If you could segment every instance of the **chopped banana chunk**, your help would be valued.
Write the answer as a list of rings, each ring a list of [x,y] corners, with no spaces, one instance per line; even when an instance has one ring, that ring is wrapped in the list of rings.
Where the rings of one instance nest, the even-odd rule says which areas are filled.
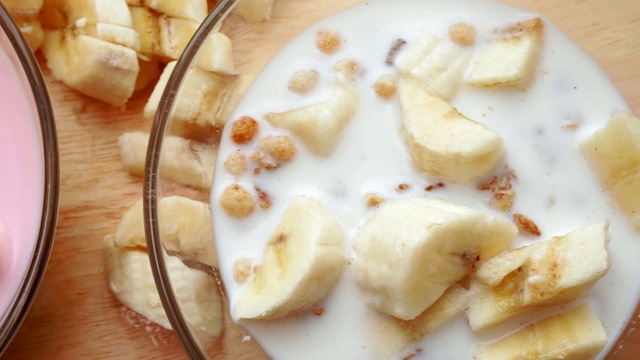
[[[593,359],[599,354],[608,342],[607,336],[601,323],[588,305],[582,305],[575,308],[552,315],[530,324],[507,336],[494,342],[486,344],[481,344],[477,347],[473,358],[477,360],[506,360],[529,359],[547,360],[558,359]]]
[[[243,290],[233,308],[234,317],[238,319],[257,319],[282,317],[293,312],[308,310],[327,296],[336,284],[342,272],[344,264],[344,234],[335,220],[321,202],[310,197],[302,196],[293,199],[284,214],[279,225],[269,241],[264,253],[264,260],[256,269],[253,276]]]
[[[208,7],[207,0],[184,0],[180,1],[170,0],[145,0],[140,2],[150,9],[171,17],[190,20],[197,22],[202,22],[205,18],[208,12]]]
[[[612,194],[619,207],[630,220],[633,226],[640,231],[640,120],[636,118],[629,112],[622,112],[617,114],[608,121],[603,128],[597,131],[580,144],[580,149],[587,158],[606,189]]]
[[[217,117],[213,115],[219,110],[223,103],[226,95],[233,83],[233,77],[228,77],[196,68],[192,68],[186,77],[177,95],[171,118],[171,127],[177,129],[192,124],[202,127],[224,125],[217,122]],[[144,117],[151,120],[155,117],[163,92],[177,62],[170,62],[165,68],[150,97],[144,109]]]
[[[270,19],[274,2],[274,0],[239,0],[236,6],[233,11],[233,13],[239,16],[246,21],[256,23],[264,21]]]
[[[532,79],[539,59],[539,49],[541,45],[543,33],[543,23],[541,19],[537,18],[516,24],[506,30],[501,38],[491,41],[484,50],[475,64],[467,80],[469,84],[481,86],[504,85],[518,85],[525,84]]]
[[[444,99],[448,99],[454,94],[468,64],[468,59],[460,50],[443,42],[438,36],[434,35],[428,34],[409,43],[398,55],[395,60],[396,67],[400,73],[414,78],[426,85],[434,92]]]
[[[337,144],[342,130],[347,123],[354,115],[357,108],[359,97],[358,90],[354,84],[342,77],[338,77],[336,89],[330,97],[325,101],[281,113],[269,113],[264,116],[271,124],[289,131],[301,138],[310,150],[320,156],[328,156],[333,150]]]
[[[47,65],[55,78],[63,82],[72,88],[90,96],[113,105],[121,105],[125,104],[133,92],[135,87],[139,69],[137,54],[133,49],[112,43],[87,35],[79,35],[70,30],[54,30],[47,33],[42,48],[43,53],[47,61]]]
[[[540,307],[568,302],[585,293],[606,273],[609,267],[609,259],[606,246],[609,239],[608,230],[608,220],[602,223],[579,229],[568,234],[507,252],[487,261],[476,273],[476,278],[470,283],[472,295],[467,313],[470,325],[473,330],[479,330],[496,325],[510,318]]]
[[[143,251],[127,248],[119,248],[108,245],[106,262],[110,288],[121,303],[141,315],[167,329],[172,329],[161,302],[152,273],[148,255]],[[200,339],[210,340],[218,336],[222,330],[222,301],[215,279],[205,272],[187,267],[177,257],[169,256],[166,259],[167,269],[175,295],[185,318],[191,328],[195,330]]]
[[[413,320],[437,300],[448,288],[470,274],[485,261],[508,249],[517,232],[516,227],[504,219],[475,210],[436,199],[426,198],[413,198],[405,200],[389,201],[382,203],[372,217],[360,229],[354,241],[355,252],[353,266],[356,282],[365,294],[365,300],[372,308],[403,320]]]
[[[213,235],[211,213],[208,204],[178,196],[173,196],[159,199],[158,205],[160,232],[163,243],[167,251],[178,254],[183,260],[194,261],[216,268],[218,264]],[[113,243],[119,247],[130,247],[147,248],[144,226],[143,204],[142,200],[138,200],[123,214],[113,238]]]
[[[210,189],[212,181],[217,150],[211,145],[204,144],[189,140],[180,137],[168,135],[164,137],[163,149],[160,161],[160,171],[163,177],[182,184],[204,189]],[[143,175],[146,158],[149,134],[142,132],[131,132],[120,135],[119,142],[122,163],[126,170],[135,175]]]
[[[28,15],[12,14],[12,18],[15,20],[16,24],[22,33],[30,47],[33,52],[39,49],[44,41],[44,31],[40,22],[37,15]]]
[[[467,118],[450,105],[436,96],[431,94],[425,86],[414,81],[401,78],[398,87],[404,127],[414,163],[417,169],[433,177],[460,183],[467,183],[477,180],[491,172],[502,160],[504,155],[503,141],[500,135],[486,126]]]

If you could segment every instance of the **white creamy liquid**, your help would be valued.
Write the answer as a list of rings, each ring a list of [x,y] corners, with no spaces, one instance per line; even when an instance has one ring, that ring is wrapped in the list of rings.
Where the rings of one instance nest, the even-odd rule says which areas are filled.
[[[388,50],[396,39],[402,38],[410,42],[425,33],[433,33],[448,41],[447,30],[453,24],[463,21],[475,26],[478,34],[476,45],[463,50],[473,59],[493,35],[493,29],[539,16],[485,0],[465,1],[397,0],[393,1],[370,1],[330,17],[311,27],[274,58],[252,85],[231,120],[247,114],[260,122],[260,137],[276,131],[263,120],[264,113],[288,110],[323,100],[332,92],[333,64],[342,58],[356,58],[363,72],[358,82],[361,97],[357,114],[347,125],[332,156],[323,159],[309,152],[301,141],[297,141],[298,153],[293,162],[273,172],[264,171],[257,176],[250,170],[238,179],[225,172],[222,162],[238,146],[230,142],[227,128],[220,148],[212,199],[214,226],[221,271],[232,308],[243,287],[233,281],[233,264],[238,259],[251,258],[259,265],[265,247],[293,194],[310,194],[320,199],[340,223],[347,236],[346,255],[353,256],[352,240],[358,229],[375,211],[366,207],[366,193],[376,193],[388,199],[422,196],[436,197],[506,217],[512,216],[495,210],[486,205],[491,194],[477,191],[475,184],[465,186],[446,183],[445,187],[426,192],[424,188],[437,182],[414,170],[401,127],[402,120],[397,96],[388,101],[380,100],[371,87],[382,74],[395,74],[395,68],[384,63]],[[588,56],[545,20],[544,45],[534,84],[527,92],[509,88],[473,88],[463,83],[451,103],[463,114],[494,129],[504,137],[506,152],[505,163],[516,172],[514,212],[522,213],[534,220],[543,234],[538,238],[518,236],[513,247],[545,240],[610,218],[610,270],[586,296],[574,303],[589,302],[602,322],[611,342],[599,357],[604,357],[624,328],[640,297],[639,235],[602,190],[597,178],[577,148],[580,141],[602,125],[615,113],[628,108],[612,83]],[[320,317],[311,313],[277,320],[244,321],[244,325],[271,356],[277,359],[352,359],[401,358],[419,349],[416,358],[441,359],[470,359],[476,342],[494,340],[545,314],[558,311],[559,307],[521,317],[488,331],[471,332],[463,313],[401,353],[388,354],[386,338],[376,326],[376,313],[365,305],[363,294],[356,286],[350,265],[346,265],[339,283],[322,305],[324,312]],[[229,217],[217,202],[223,189],[237,181],[249,190],[257,186],[269,194],[274,204],[267,210],[258,208],[250,217],[240,220]],[[321,74],[318,86],[309,94],[300,97],[286,88],[294,71],[313,68]],[[315,48],[315,34],[322,29],[336,31],[345,39],[341,50],[330,57]],[[399,194],[396,189],[400,183],[411,184],[411,190]],[[580,125],[576,131],[568,131],[563,126],[572,123]],[[239,147],[249,156],[253,145]]]

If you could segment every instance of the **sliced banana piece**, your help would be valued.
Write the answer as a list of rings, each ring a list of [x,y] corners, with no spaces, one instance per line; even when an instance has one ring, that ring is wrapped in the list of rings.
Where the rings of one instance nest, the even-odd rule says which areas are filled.
[[[134,29],[118,25],[103,23],[96,23],[98,24],[84,26],[80,27],[76,27],[78,34],[84,34],[109,42],[131,48],[136,51],[139,51],[141,46],[140,42],[140,38],[138,34]]]
[[[583,294],[605,275],[609,267],[609,258],[606,246],[609,240],[608,221],[576,230],[563,236],[555,237],[548,241],[540,242],[502,254],[488,261],[478,270],[476,279],[472,280],[470,290],[472,294],[467,314],[471,328],[475,331],[496,325],[513,317],[540,307],[559,304],[568,302]]]
[[[151,270],[148,254],[143,251],[127,248],[119,248],[108,244],[106,259],[106,265],[110,289],[122,304],[139,314],[167,329],[172,329],[160,299]],[[166,256],[167,269],[175,295],[185,318],[191,328],[199,335],[207,339],[215,338],[221,333],[223,324],[222,315],[222,301],[215,278],[205,272],[190,268],[183,264],[181,260],[172,256]]]
[[[216,115],[229,99],[228,94],[237,90],[236,76],[225,76],[197,68],[190,69],[178,93],[171,117],[171,128],[177,130],[193,125],[200,127],[222,127],[227,119],[222,119]],[[145,118],[152,120],[155,116],[163,93],[167,83],[175,67],[176,62],[170,62],[165,68],[152,93],[144,109]]]
[[[380,316],[372,316],[368,318],[367,328],[372,332],[374,337],[379,340],[374,342],[377,349],[376,353],[385,354],[385,357],[390,358],[405,350],[408,346],[440,328],[453,318],[466,310],[468,302],[468,291],[457,283],[446,290],[439,299],[413,320],[402,320],[383,314],[377,314]]]
[[[396,67],[400,73],[413,78],[426,85],[433,92],[444,99],[449,99],[454,93],[463,77],[466,68],[468,64],[468,59],[461,50],[443,42],[437,35],[427,34],[409,43],[407,47],[400,52],[395,60]]]
[[[142,3],[148,8],[171,17],[189,20],[197,22],[202,22],[205,18],[208,12],[207,0],[184,0],[180,1],[170,0],[143,0]]]
[[[340,134],[348,122],[355,114],[359,101],[359,95],[357,87],[343,76],[338,76],[335,90],[331,96],[325,101],[280,113],[269,113],[264,116],[272,125],[288,130],[302,139],[310,150],[320,156],[329,156],[340,139]]]
[[[159,13],[145,2],[146,7],[130,6],[133,24],[133,28],[139,33],[141,41],[141,53],[148,57],[153,56],[169,61],[178,59],[202,22],[185,17],[174,16],[169,13]],[[216,32],[208,36],[203,43],[196,59],[196,66],[203,70],[229,75],[235,74],[232,51],[232,41],[222,33]],[[174,4],[183,4],[181,1]]]
[[[575,308],[549,316],[526,326],[515,332],[501,339],[491,343],[478,345],[472,359],[481,360],[505,360],[528,359],[546,360],[559,359],[594,359],[602,350],[608,342],[607,336],[601,323],[591,308],[587,305],[582,305]]]
[[[293,312],[304,311],[325,298],[332,290],[339,279],[345,262],[344,247],[345,236],[340,227],[322,203],[315,199],[307,196],[298,196],[292,199],[277,228],[266,247],[263,260],[233,306],[233,316],[237,319],[258,319],[283,317]]]
[[[467,79],[469,84],[478,86],[509,85],[509,86],[526,84],[532,79],[539,59],[539,53],[542,42],[544,25],[540,17],[517,23],[504,30],[501,37],[490,42],[480,55]]]
[[[469,183],[486,175],[496,167],[502,160],[504,156],[503,140],[500,135],[486,126],[470,119],[461,114],[453,107],[430,92],[426,86],[405,78],[399,78],[398,89],[404,127],[414,164],[417,169],[432,177],[464,184]]]
[[[125,27],[132,28],[132,18],[125,0],[48,0],[44,2],[42,10],[43,14],[42,17],[45,27],[55,29],[70,26],[74,26],[79,23],[85,25],[93,25],[99,23],[103,23],[117,25]]]
[[[218,268],[218,264],[212,227],[211,213],[208,204],[178,196],[160,198],[158,205],[160,233],[164,245],[167,251],[178,254],[180,258],[186,261],[195,261],[205,265]],[[124,214],[118,225],[112,241],[118,247],[147,248],[144,226],[143,202],[141,198],[133,204]]]
[[[489,259],[508,249],[517,232],[517,228],[506,220],[492,215],[437,199],[423,198],[413,198],[404,200],[390,201],[383,203],[370,219],[362,226],[354,240],[354,255],[353,268],[356,281],[364,293],[367,304],[376,310],[403,320],[413,320],[437,300],[449,288]]]
[[[237,15],[246,21],[255,23],[264,21],[270,19],[273,6],[275,0],[239,0],[237,4],[232,13]]]
[[[580,144],[581,151],[587,158],[591,166],[599,177],[604,186],[612,195],[622,212],[628,217],[635,228],[640,231],[640,121],[628,111],[616,114],[601,128]]]
[[[117,106],[125,104],[133,92],[139,70],[139,66],[136,52],[130,48],[105,41],[88,35],[76,34],[71,30],[65,29],[47,32],[42,48],[43,53],[47,61],[47,65],[55,78],[63,82],[72,88],[92,97]]]
[[[163,148],[160,160],[160,172],[164,178],[172,180],[178,183],[208,190],[211,186],[213,176],[217,151],[212,145],[205,144],[175,136],[168,135],[163,138]],[[144,176],[144,170],[149,134],[142,132],[129,132],[120,136],[119,141],[121,160],[126,170],[135,175]]]

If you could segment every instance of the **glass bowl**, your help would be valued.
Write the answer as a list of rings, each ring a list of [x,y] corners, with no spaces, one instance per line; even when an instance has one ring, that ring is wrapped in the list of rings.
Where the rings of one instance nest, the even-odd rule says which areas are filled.
[[[16,333],[28,311],[44,274],[53,244],[58,209],[59,177],[58,146],[53,113],[44,80],[37,62],[30,48],[5,8],[0,4],[0,76],[2,83],[0,90],[0,109],[3,115],[0,124],[0,221],[0,355],[5,350]]]
[[[203,336],[201,329],[193,327],[186,317],[174,289],[185,285],[172,283],[167,264],[168,253],[163,244],[160,229],[164,219],[158,212],[158,202],[162,197],[177,194],[186,194],[199,200],[209,201],[211,192],[178,187],[164,175],[160,165],[166,149],[166,139],[168,135],[180,135],[193,136],[195,127],[191,126],[186,130],[176,123],[176,108],[181,98],[182,85],[192,72],[201,49],[211,34],[219,31],[229,36],[233,42],[236,68],[240,74],[258,74],[280,50],[307,28],[326,17],[365,1],[353,1],[313,2],[277,1],[270,21],[261,23],[244,22],[235,15],[229,16],[238,0],[221,0],[211,12],[186,48],[169,78],[156,114],[148,147],[144,189],[145,196],[144,205],[145,227],[151,265],[163,305],[175,332],[189,357],[195,359],[224,358],[269,358],[266,353],[245,328],[234,323],[230,318],[225,288],[220,273],[214,268],[205,268],[218,279],[219,288],[207,291],[221,294],[223,302],[223,329],[220,335],[214,338]],[[550,17],[568,17],[568,8],[553,5],[553,1],[537,2],[525,0],[504,0],[507,5],[526,7],[530,11]],[[639,337],[630,324],[613,347],[614,342],[611,338],[608,358],[624,358],[630,354],[623,349],[623,344],[632,344],[630,352],[637,355]],[[227,134],[222,128],[214,128],[195,135],[194,139],[214,144]],[[578,16],[594,16],[599,10],[595,7],[584,6]],[[592,45],[589,38],[579,38],[580,45]],[[623,5],[609,11],[622,12]],[[620,2],[633,6],[632,1],[620,0]],[[638,104],[634,102],[635,110],[638,111]],[[616,79],[617,85],[624,79]],[[629,313],[626,319],[630,319],[633,314]]]

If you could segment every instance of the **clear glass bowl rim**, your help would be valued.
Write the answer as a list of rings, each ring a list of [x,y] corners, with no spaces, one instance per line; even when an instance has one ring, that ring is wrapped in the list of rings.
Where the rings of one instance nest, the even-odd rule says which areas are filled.
[[[206,360],[207,356],[203,353],[185,321],[175,296],[165,264],[164,251],[158,225],[158,206],[157,199],[159,179],[158,171],[163,139],[168,127],[173,106],[177,93],[176,89],[180,88],[187,72],[191,67],[203,42],[214,28],[218,27],[239,0],[221,0],[208,15],[189,42],[176,64],[163,93],[153,122],[148,145],[145,167],[143,202],[145,231],[151,268],[162,304],[173,329],[189,358],[200,360]]]
[[[11,44],[24,71],[37,109],[42,137],[44,168],[44,191],[42,212],[39,232],[33,255],[17,294],[8,308],[4,322],[0,326],[0,357],[15,335],[27,314],[35,297],[45,272],[53,245],[57,219],[59,200],[59,156],[57,134],[52,106],[43,76],[37,61],[31,49],[22,34],[5,7],[0,3],[0,24]]]

